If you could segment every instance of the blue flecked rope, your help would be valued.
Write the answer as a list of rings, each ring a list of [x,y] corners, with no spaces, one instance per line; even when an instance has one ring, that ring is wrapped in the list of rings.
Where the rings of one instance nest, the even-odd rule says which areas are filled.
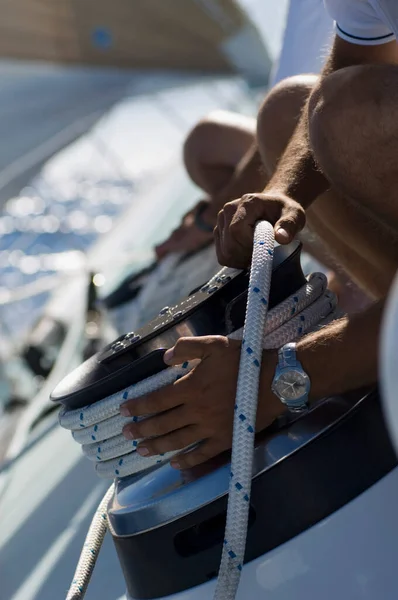
[[[256,224],[245,323],[243,336],[236,396],[229,493],[225,536],[222,556],[214,600],[232,600],[235,596],[238,587],[244,559],[250,501],[253,456],[257,405],[265,326],[271,280],[274,242],[273,228],[267,221]]]
[[[101,501],[92,520],[89,530],[86,537],[73,580],[67,595],[66,600],[80,600],[84,597],[102,545],[107,529],[107,510],[109,502],[114,492],[114,484],[112,484]]]
[[[75,440],[82,445],[84,454],[91,460],[95,462],[95,467],[98,475],[105,478],[124,477],[170,460],[177,452],[169,452],[162,455],[150,457],[142,457],[135,451],[140,441],[136,440],[127,440],[121,432],[126,423],[138,421],[137,417],[126,418],[120,415],[120,405],[128,400],[134,399],[150,393],[160,388],[173,383],[180,378],[189,370],[193,368],[195,361],[191,361],[175,367],[170,368],[116,393],[93,404],[77,410],[70,410],[62,409],[59,416],[60,424],[67,429],[71,429]]]

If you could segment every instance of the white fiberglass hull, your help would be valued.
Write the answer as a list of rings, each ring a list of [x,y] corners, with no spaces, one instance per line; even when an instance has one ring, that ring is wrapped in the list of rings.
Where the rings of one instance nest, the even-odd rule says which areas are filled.
[[[367,600],[372,599],[397,600],[396,558],[398,554],[398,520],[396,515],[398,499],[398,467],[371,488],[328,518],[269,553],[251,562],[244,567],[241,582],[236,600],[306,600],[316,598],[324,600]],[[212,600],[215,588],[215,580],[173,596],[168,596],[166,600]]]

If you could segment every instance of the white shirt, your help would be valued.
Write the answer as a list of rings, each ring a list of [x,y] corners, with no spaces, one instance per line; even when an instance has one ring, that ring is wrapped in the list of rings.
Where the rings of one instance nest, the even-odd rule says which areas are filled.
[[[326,11],[322,0],[290,0],[283,40],[282,50],[271,77],[271,86],[283,79],[297,74],[319,73],[326,59],[333,36],[333,21]]]
[[[398,37],[398,0],[325,0],[326,7],[331,16],[335,21],[336,34],[343,39],[351,43],[362,45],[377,45],[389,42]]]

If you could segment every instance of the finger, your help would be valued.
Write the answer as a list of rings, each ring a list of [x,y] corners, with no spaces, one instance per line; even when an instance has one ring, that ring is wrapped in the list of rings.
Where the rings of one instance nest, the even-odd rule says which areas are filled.
[[[227,258],[226,264],[231,266],[245,268],[250,262],[252,251],[255,224],[261,217],[264,218],[264,202],[255,196],[249,195],[243,197],[241,202],[237,205],[231,202],[224,207],[227,213],[228,226],[224,240],[224,244],[223,251]]]
[[[182,407],[178,407],[165,412],[161,413],[153,417],[148,418],[136,423],[128,423],[123,429],[123,435],[130,440],[135,440],[150,437],[156,437],[164,435],[191,424],[187,411],[184,411]]]
[[[228,339],[222,336],[205,336],[201,337],[180,338],[172,349],[167,350],[164,356],[164,362],[169,365],[178,365],[191,360],[198,359],[202,360],[208,356],[215,347],[221,347],[223,348],[228,345]]]
[[[240,245],[248,246],[252,244],[253,240],[255,224],[263,214],[264,208],[264,202],[254,196],[247,195],[243,197],[242,202],[231,215],[230,224],[230,230],[231,234],[234,238],[238,237]]]
[[[223,265],[222,260],[223,259],[221,247],[220,232],[218,225],[215,226],[213,233],[215,247],[217,258],[219,263]]]
[[[238,201],[233,201],[225,205],[222,211],[218,214],[217,225],[215,232],[215,238],[217,257],[220,264],[228,266],[232,266],[238,268],[244,268],[248,263],[250,259],[250,255],[241,244],[239,240],[231,240],[231,234],[230,227],[238,207]]]
[[[301,207],[301,206],[295,203],[294,205],[285,207],[282,212],[282,216],[276,223],[274,228],[276,241],[281,244],[289,244],[303,228],[305,224],[305,211]]]
[[[120,413],[124,416],[128,417],[137,416],[145,416],[165,411],[181,405],[184,401],[190,389],[186,382],[192,373],[188,373],[187,375],[179,379],[172,384],[151,393],[142,397],[130,400],[120,406]]]
[[[173,468],[182,470],[194,467],[209,460],[222,452],[229,447],[215,440],[205,440],[192,450],[179,454],[172,459],[170,464]]]
[[[223,209],[217,214],[217,219],[216,226],[214,230],[214,239],[216,248],[216,252],[218,261],[221,265],[225,265],[226,256],[224,256],[223,247],[224,225],[224,218]]]
[[[141,456],[149,456],[161,454],[176,450],[180,450],[192,445],[198,441],[198,429],[196,426],[190,425],[160,437],[144,441],[138,446],[137,451]]]

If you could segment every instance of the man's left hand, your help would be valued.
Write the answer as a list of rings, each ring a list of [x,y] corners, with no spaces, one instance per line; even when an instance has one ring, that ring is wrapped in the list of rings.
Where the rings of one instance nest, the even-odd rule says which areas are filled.
[[[185,469],[198,465],[231,448],[235,399],[241,343],[221,336],[208,336],[197,338],[181,338],[172,349],[165,354],[165,362],[170,365],[176,365],[199,358],[201,362],[191,371],[173,384],[143,397],[126,402],[121,408],[121,413],[125,416],[138,416],[155,415],[136,423],[130,423],[124,427],[123,433],[127,439],[142,440],[137,449],[141,456],[150,456],[183,449],[199,442],[198,446],[188,452],[183,452],[172,459],[171,464],[176,469]],[[260,385],[260,400],[256,427],[259,431],[272,423],[283,411],[283,406],[270,391],[270,386],[277,359],[263,363],[261,378],[266,384],[267,391],[262,394]]]

